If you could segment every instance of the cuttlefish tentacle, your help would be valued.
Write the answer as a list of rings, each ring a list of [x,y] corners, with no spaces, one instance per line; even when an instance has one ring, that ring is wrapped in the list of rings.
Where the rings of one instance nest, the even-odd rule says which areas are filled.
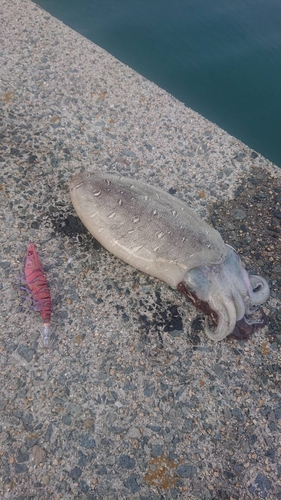
[[[263,278],[259,276],[253,275],[249,275],[250,282],[252,287],[252,290],[250,296],[252,305],[260,305],[260,304],[265,302],[269,297],[270,292],[269,287],[267,281]]]
[[[209,325],[208,317],[205,318],[204,332],[211,340],[215,341],[219,341],[224,339],[228,334],[227,332],[231,332],[234,330],[236,322],[236,311],[234,303],[229,301],[224,304],[220,303],[219,305],[213,304],[213,309],[216,313],[218,318],[218,323],[215,329],[211,329]]]

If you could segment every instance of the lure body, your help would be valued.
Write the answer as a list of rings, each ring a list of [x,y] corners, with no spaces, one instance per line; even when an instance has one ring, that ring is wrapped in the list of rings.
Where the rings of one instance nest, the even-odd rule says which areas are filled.
[[[32,295],[32,298],[36,309],[40,311],[44,326],[43,331],[43,343],[44,347],[49,347],[51,333],[50,330],[51,308],[51,299],[49,287],[46,279],[43,273],[42,268],[34,245],[31,241],[28,246],[24,269],[24,274],[26,283]]]

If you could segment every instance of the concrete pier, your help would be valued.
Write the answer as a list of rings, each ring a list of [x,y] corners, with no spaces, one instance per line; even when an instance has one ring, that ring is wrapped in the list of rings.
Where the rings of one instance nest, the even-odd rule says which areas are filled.
[[[1,202],[0,277],[1,299],[0,332],[1,392],[0,396],[1,494],[4,499],[139,499],[144,500],[177,499],[202,500],[281,499],[280,436],[281,415],[280,392],[281,309],[280,305],[281,171],[266,159],[80,35],[28,0],[2,0],[0,6],[0,104],[1,108],[0,195]],[[248,271],[264,276],[270,284],[271,296],[264,309],[269,318],[268,324],[245,343],[231,338],[216,344],[205,337],[200,314],[178,292],[122,263],[98,245],[77,220],[69,197],[69,181],[73,175],[85,169],[118,172],[160,187],[180,198],[220,231],[225,241],[236,247]],[[31,307],[29,298],[20,281],[28,241],[34,241],[50,286],[53,304],[52,319],[53,340],[50,350],[42,347],[42,322],[39,313]]]

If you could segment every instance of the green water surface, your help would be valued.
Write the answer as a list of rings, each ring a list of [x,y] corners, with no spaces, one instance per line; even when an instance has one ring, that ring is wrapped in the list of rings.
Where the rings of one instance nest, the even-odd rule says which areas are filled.
[[[102,47],[143,75],[165,89],[187,105],[235,136],[281,167],[281,0],[35,0],[39,5],[86,37]]]

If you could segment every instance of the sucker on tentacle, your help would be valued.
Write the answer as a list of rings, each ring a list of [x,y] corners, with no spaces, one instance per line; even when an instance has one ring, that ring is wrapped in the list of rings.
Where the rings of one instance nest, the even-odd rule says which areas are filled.
[[[185,203],[159,189],[128,178],[113,174],[94,172],[85,172],[75,176],[71,182],[71,196],[74,207],[81,220],[96,239],[113,254],[134,267],[164,281],[172,287],[177,288],[187,296],[195,306],[209,316],[212,326],[205,320],[205,334],[214,341],[221,340],[232,333],[247,338],[256,328],[264,325],[264,314],[261,309],[262,320],[248,318],[254,308],[265,302],[269,296],[269,288],[265,279],[254,275],[248,275],[236,251],[224,243],[218,231],[208,225],[189,209]]]

